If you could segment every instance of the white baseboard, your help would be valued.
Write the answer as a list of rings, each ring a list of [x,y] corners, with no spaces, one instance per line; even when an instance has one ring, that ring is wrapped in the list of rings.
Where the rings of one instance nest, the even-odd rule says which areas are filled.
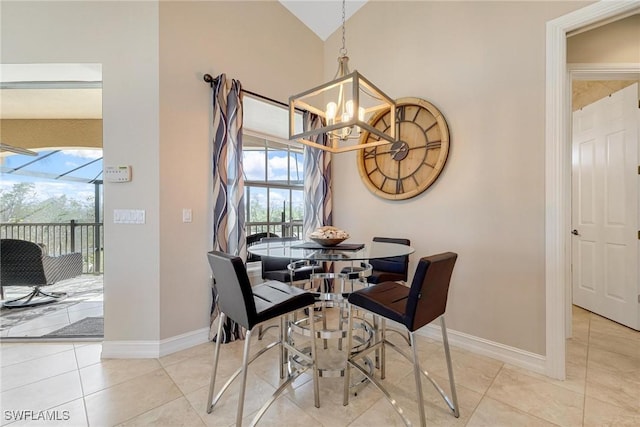
[[[160,341],[160,352],[159,350],[160,357],[193,347],[194,346],[208,342],[209,332],[209,328],[205,327],[198,330],[186,333]]]
[[[101,358],[114,358],[118,359],[133,358],[159,358],[159,348],[158,341],[103,341],[102,346]]]
[[[103,341],[101,358],[158,358],[204,343],[208,342],[209,328],[202,328],[197,330],[159,341]],[[545,375],[546,360],[544,356],[460,332],[448,328],[448,337],[450,345],[481,355],[485,356],[538,373]],[[416,333],[437,341],[442,341],[440,325],[429,325]],[[393,326],[393,322],[389,322],[389,326]]]
[[[158,341],[103,341],[101,358],[157,358],[199,345],[208,342],[209,328],[201,328],[201,329]]]
[[[533,353],[478,337],[470,335],[447,328],[449,344],[456,347],[469,351],[473,353],[485,356],[544,375],[546,375],[546,356]],[[430,324],[418,331],[417,334],[442,342],[442,335],[440,326]]]
[[[209,338],[209,328],[203,328],[198,330],[159,341],[103,341],[102,346],[102,357],[117,359],[152,359],[168,355],[207,342]],[[449,329],[447,329],[450,345],[459,348],[535,372],[545,375],[546,358],[541,355],[522,350],[482,338]],[[437,341],[442,341],[442,334],[438,325],[429,325],[417,332],[417,334]],[[393,327],[393,322],[389,322],[389,326]]]

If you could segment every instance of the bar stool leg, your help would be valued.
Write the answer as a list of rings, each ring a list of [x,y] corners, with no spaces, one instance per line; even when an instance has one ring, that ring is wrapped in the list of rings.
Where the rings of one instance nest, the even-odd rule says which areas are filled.
[[[321,309],[322,323],[323,330],[327,331],[327,318],[326,307],[327,303],[324,301],[322,301]],[[322,292],[321,292],[323,295],[327,293],[328,289],[327,288],[327,281],[323,277],[321,286]],[[327,339],[323,339],[323,347],[325,350],[328,349],[328,341]]]
[[[207,413],[211,413],[215,404],[213,401],[213,396],[218,364],[219,358],[221,336],[222,334],[222,325],[226,319],[226,315],[220,311],[218,318],[219,317],[214,354],[212,373],[208,397]]]
[[[456,390],[451,357],[450,352],[444,316],[441,316],[440,319],[444,347],[448,371],[450,385],[454,416],[457,418],[459,417],[459,409]]]
[[[347,406],[349,402],[350,373],[351,369],[349,360],[351,356],[351,349],[353,348],[352,323],[352,308],[351,304],[346,304],[348,305],[347,312],[347,347],[345,351],[346,356],[345,359],[346,363],[344,376],[343,391],[343,405]]]
[[[421,372],[415,338],[414,332],[410,332],[410,336],[411,346],[413,350],[413,356],[414,374],[418,399],[417,399],[419,407],[420,422],[422,427],[426,426],[426,417],[425,413],[424,404],[423,393],[421,385]]]
[[[386,319],[380,316],[379,322],[380,326],[380,341],[382,344],[379,349],[380,357],[380,363],[381,379],[385,380],[386,376],[386,344],[385,346],[386,340]],[[378,317],[375,314],[374,317]]]
[[[280,379],[284,379],[284,368],[285,360],[287,360],[286,349],[284,345],[285,333],[284,329],[286,323],[286,316],[280,316],[279,321],[279,343],[280,341],[279,350],[279,369]]]
[[[247,377],[249,354],[250,348],[251,330],[248,330],[245,337],[244,351],[243,355],[242,366],[242,376],[240,384],[240,390],[238,400],[238,404],[236,420],[236,425],[241,426],[242,424],[244,401],[246,387],[246,383]]]
[[[316,408],[320,408],[319,391],[319,374],[318,357],[316,341],[316,335],[314,313],[314,305],[309,308],[309,325],[311,341],[312,375],[313,373],[314,391],[314,403]]]

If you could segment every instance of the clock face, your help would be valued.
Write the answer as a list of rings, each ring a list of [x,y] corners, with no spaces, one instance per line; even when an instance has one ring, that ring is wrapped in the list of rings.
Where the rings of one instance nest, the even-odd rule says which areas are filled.
[[[365,146],[358,154],[358,163],[359,171],[364,183],[374,194],[387,199],[398,200],[411,198],[423,192],[437,179],[445,164],[449,149],[449,133],[445,119],[435,106],[424,100],[416,98],[402,98],[396,101],[396,142],[369,148]],[[389,134],[390,111],[380,111],[371,119],[370,125]],[[379,140],[377,136],[365,131],[361,137],[361,143],[367,144]]]

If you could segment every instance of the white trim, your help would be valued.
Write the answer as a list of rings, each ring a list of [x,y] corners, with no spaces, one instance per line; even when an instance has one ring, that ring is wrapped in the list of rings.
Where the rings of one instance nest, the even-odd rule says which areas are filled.
[[[208,342],[209,327],[207,327],[158,341],[104,341],[102,345],[102,349],[101,358],[157,358],[201,344]]]
[[[114,358],[118,359],[133,358],[159,358],[159,348],[158,341],[104,341],[102,347],[101,358]]]
[[[637,13],[637,11],[630,10],[623,14],[610,17],[610,18],[596,22],[591,24],[569,32],[567,33],[567,37],[569,38],[582,33],[592,30],[619,20],[624,19]]]
[[[519,367],[541,374],[545,374],[545,357],[541,355],[529,352],[513,347],[474,336],[470,335],[447,328],[448,338],[450,345],[461,348],[468,351],[495,359]],[[441,329],[439,325],[431,324],[419,330],[417,334],[438,341],[442,341]]]
[[[243,134],[260,139],[263,139],[274,142],[284,145],[296,148],[303,148],[302,144],[294,140],[290,140],[286,139],[266,133],[246,128],[243,128]]]
[[[631,80],[640,78],[640,63],[569,63],[567,68],[571,75],[572,80]]]
[[[166,339],[160,341],[159,346],[159,355],[161,357],[208,342],[209,338],[209,327],[205,327],[197,330],[182,334]]]
[[[102,347],[101,358],[157,358],[204,343],[208,342],[209,328],[201,329],[160,341],[104,341]],[[463,349],[541,374],[545,374],[545,360],[544,356],[532,353],[516,348],[453,330],[448,329],[448,336],[450,345]],[[437,341],[442,341],[441,328],[437,325],[428,325],[416,333]],[[393,326],[394,322],[389,322],[389,326]],[[402,326],[398,325],[398,329],[403,330]]]
[[[566,287],[570,277],[570,232],[570,158],[569,129],[570,119],[569,78],[566,61],[566,40],[568,32],[608,19],[622,15],[640,7],[640,1],[602,1],[588,6],[548,22],[546,29],[546,97],[545,148],[545,252],[546,356],[546,375],[559,379],[565,379],[565,329]]]

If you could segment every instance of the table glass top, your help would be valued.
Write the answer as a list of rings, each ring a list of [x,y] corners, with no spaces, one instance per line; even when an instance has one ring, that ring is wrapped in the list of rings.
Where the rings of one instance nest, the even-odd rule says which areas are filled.
[[[310,249],[301,248],[298,246],[311,243],[298,240],[296,241],[271,241],[254,245],[248,247],[248,251],[253,254],[259,256],[267,256],[279,258],[285,258],[293,260],[308,259],[322,261],[342,261],[363,260],[408,255],[414,252],[413,247],[400,244],[379,242],[369,242],[363,245],[361,249],[355,250],[347,250],[339,245],[334,247],[326,247]],[[347,242],[343,243],[350,246],[359,244],[358,243]]]

